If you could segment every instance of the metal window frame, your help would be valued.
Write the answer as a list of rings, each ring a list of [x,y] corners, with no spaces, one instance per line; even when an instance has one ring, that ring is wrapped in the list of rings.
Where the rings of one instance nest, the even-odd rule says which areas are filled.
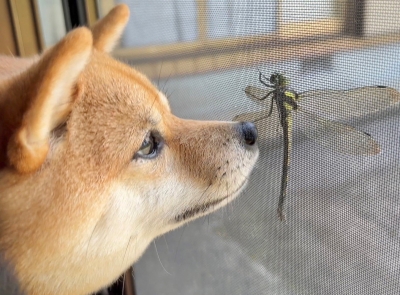
[[[321,20],[292,23],[282,23],[282,0],[278,1],[278,16],[277,31],[271,34],[235,38],[215,39],[207,39],[207,21],[206,17],[207,0],[196,0],[197,4],[198,39],[192,42],[149,46],[134,48],[117,48],[114,52],[115,56],[131,64],[151,78],[187,75],[238,67],[248,66],[267,61],[274,62],[294,58],[306,58],[324,56],[337,52],[382,44],[387,44],[400,41],[400,33],[381,36],[363,38],[363,28],[365,4],[368,0],[337,0],[336,8],[338,12],[345,10],[347,14],[341,17],[335,16]],[[105,15],[115,4],[115,0],[97,0],[97,13],[101,16]],[[355,17],[362,22],[354,22]],[[258,48],[252,51],[248,48]],[[295,45],[297,50],[292,50]]]

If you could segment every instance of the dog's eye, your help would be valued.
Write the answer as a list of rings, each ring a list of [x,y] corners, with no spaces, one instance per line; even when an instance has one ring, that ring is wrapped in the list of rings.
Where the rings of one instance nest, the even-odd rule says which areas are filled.
[[[135,157],[147,158],[151,158],[155,157],[158,153],[160,149],[161,145],[161,137],[157,134],[154,132],[149,132],[143,142],[139,150],[135,155]]]
[[[151,138],[146,138],[143,142],[141,147],[139,151],[138,150],[138,154],[143,155],[141,156],[145,155],[147,156],[155,152],[155,148],[154,138],[150,137]]]

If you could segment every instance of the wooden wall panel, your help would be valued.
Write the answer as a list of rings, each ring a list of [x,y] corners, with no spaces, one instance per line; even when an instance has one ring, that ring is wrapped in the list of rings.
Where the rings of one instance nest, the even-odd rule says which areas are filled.
[[[14,36],[14,32],[12,24],[12,20],[8,2],[7,0],[0,0],[0,40],[1,38],[0,47],[0,54],[17,55],[18,53],[16,40]]]

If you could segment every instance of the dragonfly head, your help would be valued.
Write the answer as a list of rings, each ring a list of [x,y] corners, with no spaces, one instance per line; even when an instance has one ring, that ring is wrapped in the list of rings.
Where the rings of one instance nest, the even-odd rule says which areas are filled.
[[[270,77],[270,83],[271,83],[276,86],[280,87],[284,87],[289,85],[289,79],[284,76],[283,74],[279,73],[273,73]]]

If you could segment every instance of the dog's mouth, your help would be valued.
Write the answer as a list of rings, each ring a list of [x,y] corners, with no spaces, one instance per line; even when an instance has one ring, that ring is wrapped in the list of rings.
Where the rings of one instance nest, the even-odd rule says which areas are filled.
[[[225,200],[234,195],[238,192],[246,185],[247,181],[246,179],[235,191],[223,197],[213,201],[199,205],[190,208],[185,211],[181,214],[175,216],[175,220],[176,222],[180,222],[193,217],[200,214],[203,214],[210,210],[210,208],[213,208],[224,201]]]
[[[228,196],[223,197],[223,198],[215,200],[211,202],[200,205],[198,205],[187,210],[183,213],[176,216],[175,215],[175,220],[176,222],[180,222],[197,215],[200,214],[204,213],[208,211],[210,207],[213,207],[220,203],[229,197],[230,196]]]

